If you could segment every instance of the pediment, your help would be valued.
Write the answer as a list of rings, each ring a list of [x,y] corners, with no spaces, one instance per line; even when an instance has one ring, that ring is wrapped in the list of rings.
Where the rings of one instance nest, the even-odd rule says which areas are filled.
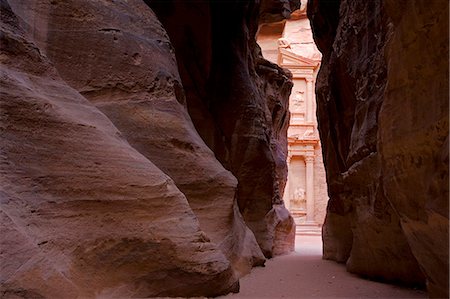
[[[289,50],[284,48],[279,48],[280,54],[280,59],[279,64],[283,66],[287,66],[306,67],[316,67],[319,63],[319,62],[302,56],[295,53]]]

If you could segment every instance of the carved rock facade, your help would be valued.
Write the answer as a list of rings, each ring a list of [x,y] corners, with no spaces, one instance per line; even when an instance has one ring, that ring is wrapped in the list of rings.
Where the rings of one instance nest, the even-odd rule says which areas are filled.
[[[283,197],[284,203],[293,216],[296,223],[298,234],[321,234],[321,227],[324,221],[328,199],[324,166],[322,159],[322,153],[317,126],[314,86],[320,63],[321,55],[313,40],[310,24],[306,14],[306,1],[303,1],[301,9],[292,14],[290,19],[272,24],[263,24],[258,31],[258,42],[265,58],[289,70],[293,75],[293,86],[289,104],[290,120],[288,131],[288,178]]]
[[[308,12],[317,44],[323,55],[317,86],[318,116],[330,197],[323,233],[325,258],[347,263],[347,270],[372,278],[421,285],[426,281],[431,297],[448,297],[448,52],[448,1],[435,1],[425,7],[421,1],[326,1],[310,0]]]

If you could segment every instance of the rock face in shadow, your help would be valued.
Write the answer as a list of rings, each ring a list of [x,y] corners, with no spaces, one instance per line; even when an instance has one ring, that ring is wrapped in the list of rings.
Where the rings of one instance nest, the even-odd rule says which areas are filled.
[[[40,1],[46,8],[35,11],[35,17],[46,23],[46,28],[59,28],[45,35],[40,31],[42,47],[56,67],[62,78],[89,100],[111,120],[131,145],[173,179],[178,188],[185,194],[200,223],[201,228],[221,249],[228,256],[239,276],[248,273],[253,266],[263,264],[265,260],[252,232],[246,226],[238,210],[236,200],[237,182],[234,176],[223,167],[195,130],[185,107],[186,102],[172,47],[164,30],[148,6],[140,1],[118,4],[75,0],[49,5],[50,1]],[[19,11],[26,11],[29,4],[25,1],[17,6]]]
[[[184,1],[146,1],[156,13],[166,29],[174,46],[181,77],[186,93],[186,100],[189,113],[196,128],[203,139],[221,163],[236,176],[238,183],[237,199],[240,210],[247,224],[253,232],[265,256],[269,257],[294,250],[295,225],[291,216],[285,208],[281,198],[286,181],[287,171],[286,163],[287,145],[286,134],[289,116],[287,107],[288,98],[292,85],[289,74],[277,66],[263,59],[255,39],[258,23],[259,7],[252,1],[238,1],[231,3],[212,1],[204,1],[194,4]],[[284,2],[275,1],[271,14],[282,16]],[[275,244],[274,239],[282,240],[280,247]]]
[[[196,217],[183,194],[169,177],[130,145],[108,118],[75,90],[65,83],[37,45],[19,28],[17,19],[6,1],[2,0],[0,4],[2,18],[1,27],[2,62],[1,79],[1,219],[1,298],[86,298],[99,297],[114,298],[164,296],[212,296],[238,289],[237,279],[228,260],[214,243],[201,230]]]
[[[262,0],[260,5],[259,12],[259,19],[260,23],[272,23],[282,21],[285,19],[290,18],[292,12],[299,9],[301,5],[301,1],[293,0],[287,0],[289,1],[281,0]]]
[[[323,232],[324,258],[347,263],[347,270],[370,278],[416,285],[426,280],[431,297],[448,297],[448,59],[448,1],[435,1],[427,7],[419,1],[333,1],[314,0],[309,3],[309,14],[316,42],[324,56],[316,87],[318,106],[319,130],[321,135],[330,199]]]
[[[449,238],[449,121],[449,63],[449,1],[433,1],[426,4],[420,1],[393,1],[387,1],[386,10],[395,29],[387,48],[388,78],[385,96],[379,115],[379,128],[378,142],[381,155],[381,169],[384,191],[400,218],[403,230],[413,253],[427,278],[427,285],[431,297],[449,297]]]
[[[286,132],[288,120],[287,100],[291,86],[290,75],[262,58],[254,38],[258,24],[259,6],[252,1],[238,1],[235,5],[201,2],[192,9],[208,4],[211,20],[208,26],[197,26],[188,36],[199,37],[200,42],[189,49],[203,60],[193,60],[194,67],[184,58],[177,64],[174,52],[184,54],[175,38],[171,43],[165,29],[149,7],[140,0],[116,1],[0,0],[2,11],[2,44],[1,111],[2,143],[1,190],[2,252],[1,289],[3,297],[59,298],[181,296],[214,296],[238,290],[238,279],[254,266],[264,264],[265,258],[293,250],[295,226],[281,199],[286,177]],[[224,22],[223,8],[227,8],[234,21],[230,31]],[[208,74],[189,82],[187,77],[199,70]],[[280,1],[275,7],[285,7]],[[201,40],[210,33],[210,39]]]

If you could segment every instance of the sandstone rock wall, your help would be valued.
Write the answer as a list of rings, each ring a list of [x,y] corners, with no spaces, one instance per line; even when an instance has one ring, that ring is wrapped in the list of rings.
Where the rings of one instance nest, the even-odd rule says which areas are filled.
[[[425,2],[417,1],[386,1],[386,11],[393,23],[394,31],[387,48],[387,85],[384,99],[379,115],[379,128],[378,141],[381,157],[381,174],[385,194],[400,217],[402,228],[413,253],[427,278],[427,285],[431,297],[449,297],[449,291],[449,127],[449,1],[437,1]]]
[[[286,148],[287,100],[291,85],[289,74],[262,59],[254,39],[258,24],[259,6],[252,1],[238,3],[229,11],[236,22],[232,31],[224,32],[222,7],[211,5],[211,31],[196,26],[191,33],[201,42],[191,49],[207,63],[195,66],[209,75],[189,82],[186,75],[197,72],[196,68],[177,63],[174,52],[183,53],[173,36],[174,49],[165,30],[151,9],[140,0],[116,1],[1,0],[2,16],[1,141],[2,252],[1,289],[3,297],[21,296],[34,298],[188,296],[213,296],[237,290],[239,277],[249,272],[252,266],[264,264],[265,256],[285,253],[293,248],[294,227],[292,219],[280,200],[286,174],[285,155]],[[192,87],[205,93],[209,102],[200,101],[198,105],[209,116],[202,118],[196,114]],[[256,235],[246,226],[245,219]]]
[[[371,278],[420,285],[426,279],[431,297],[448,297],[448,13],[448,1],[433,1],[433,5],[427,7],[423,1],[325,1],[315,0],[309,2],[309,14],[316,42],[324,56],[317,86],[318,115],[330,198],[323,233],[325,258],[347,263],[348,270]]]
[[[287,148],[286,132],[288,121],[288,97],[292,86],[290,75],[275,65],[263,59],[255,40],[258,23],[259,6],[251,1],[238,1],[231,3],[204,1],[193,6],[190,2],[173,0],[162,2],[148,0],[146,3],[153,8],[166,29],[174,46],[182,81],[186,91],[186,100],[188,109],[194,124],[202,138],[213,151],[220,162],[238,178],[237,200],[242,214],[247,224],[252,230],[265,256],[283,253],[293,250],[294,231],[294,221],[282,204],[281,197],[286,181],[287,170],[285,161]],[[279,18],[288,7],[294,8],[300,3],[292,0],[292,7],[275,0],[270,9],[266,2],[261,8],[261,13],[270,21],[277,11]],[[276,248],[275,239],[283,240],[278,244],[286,244]]]
[[[1,27],[2,62],[1,77],[1,218],[1,298],[85,298],[98,297],[117,298],[132,297],[217,295],[238,289],[237,280],[229,261],[201,230],[198,222],[185,197],[170,178],[130,145],[106,116],[62,80],[41,49],[28,38],[18,25],[18,20],[6,1],[2,0],[0,4],[2,18]]]
[[[43,49],[54,63],[63,78],[110,118],[131,145],[173,179],[176,184],[185,195],[198,218],[202,229],[223,251],[230,259],[240,275],[248,273],[252,266],[264,264],[264,258],[253,235],[243,221],[236,204],[237,181],[216,159],[195,130],[185,107],[185,97],[172,48],[165,31],[147,6],[140,1],[133,1],[126,4],[118,4],[76,0],[50,5],[48,1],[41,1],[41,9],[34,9],[35,17],[47,21],[46,28],[59,28],[48,33],[39,32]],[[15,4],[19,11],[25,11],[29,5],[28,1]],[[121,14],[127,15],[128,19],[115,17]]]

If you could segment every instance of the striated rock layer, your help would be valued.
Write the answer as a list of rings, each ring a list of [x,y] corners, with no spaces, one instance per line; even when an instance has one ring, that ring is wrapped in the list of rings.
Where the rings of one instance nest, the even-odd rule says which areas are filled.
[[[130,145],[107,117],[61,79],[54,68],[36,45],[25,36],[7,2],[2,0],[0,4],[2,18],[1,27],[2,62],[1,77],[1,208],[1,298],[122,298],[129,297],[219,295],[238,288],[237,279],[228,260],[200,229],[199,224],[185,197],[170,178]]]
[[[316,86],[319,124],[327,175],[330,200],[323,232],[324,258],[347,263],[348,270],[371,278],[417,285],[423,284],[426,278],[430,297],[448,297],[448,59],[448,1],[434,1],[429,6],[420,1],[328,1],[314,0],[309,3],[309,14],[316,42],[323,55],[322,65]]]
[[[39,8],[33,8],[28,1],[13,1],[19,12],[33,10],[33,16],[23,16],[28,20],[38,18],[46,25],[36,28],[42,48],[56,67],[62,78],[88,99],[112,121],[131,145],[173,179],[178,188],[185,194],[200,223],[202,229],[222,250],[230,259],[239,275],[248,273],[253,265],[264,264],[264,258],[252,232],[246,226],[236,204],[237,181],[234,176],[223,167],[195,130],[185,107],[186,102],[172,47],[164,30],[150,9],[142,1],[131,1],[127,3],[109,3],[73,0],[50,4],[50,1],[39,1]]]
[[[281,198],[286,181],[287,171],[286,163],[287,145],[286,134],[289,116],[287,106],[288,98],[292,85],[289,74],[277,66],[263,59],[255,39],[258,23],[259,8],[263,17],[262,21],[271,21],[281,18],[299,5],[299,1],[291,1],[291,4],[280,1],[265,1],[261,8],[252,1],[237,1],[232,4],[227,2],[207,1],[196,2],[194,6],[190,1],[155,1],[147,0],[146,3],[153,8],[166,29],[174,46],[181,77],[186,93],[187,106],[196,129],[221,163],[237,177],[238,183],[237,201],[245,221],[254,233],[260,247],[266,257],[293,251],[295,232],[295,225]]]
[[[2,17],[1,138],[1,211],[2,230],[1,281],[3,297],[62,298],[87,297],[212,296],[238,290],[238,278],[265,261],[264,257],[288,252],[293,249],[295,226],[280,198],[286,179],[286,152],[287,100],[291,85],[289,74],[262,58],[254,38],[258,24],[259,5],[254,1],[239,1],[235,5],[201,2],[191,7],[195,13],[205,4],[209,7],[211,21],[208,26],[181,26],[188,36],[200,42],[184,52],[177,40],[171,36],[174,48],[165,30],[149,6],[139,0],[117,1],[59,0],[1,0]],[[265,4],[273,20],[277,7],[286,15],[286,4],[276,1],[275,5]],[[234,22],[228,27],[222,9],[227,9]],[[174,50],[189,57],[190,62],[182,56],[177,65]],[[178,11],[175,4],[169,12]]]
[[[433,1],[425,3],[421,1],[397,1],[391,0],[386,2],[386,11],[392,21],[394,31],[387,49],[388,78],[384,101],[379,114],[379,130],[378,141],[381,157],[381,175],[385,192],[390,202],[399,215],[403,230],[413,253],[427,278],[427,286],[431,297],[449,297],[449,141],[449,14],[449,1]]]

